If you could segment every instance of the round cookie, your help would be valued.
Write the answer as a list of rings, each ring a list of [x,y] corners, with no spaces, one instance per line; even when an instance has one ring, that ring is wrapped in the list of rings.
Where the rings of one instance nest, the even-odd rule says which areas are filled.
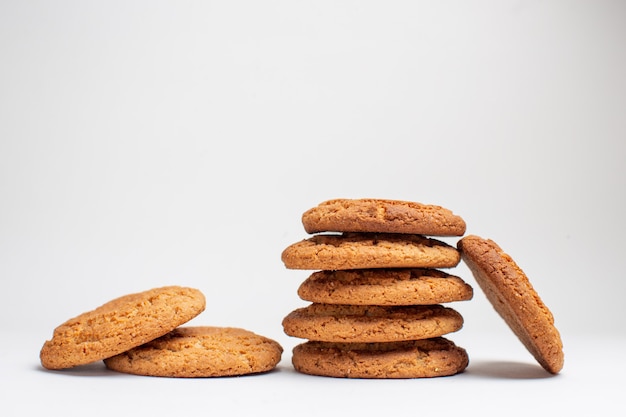
[[[322,304],[314,303],[306,307],[300,308],[293,311],[284,318],[282,323],[285,333],[290,336],[314,341],[364,343],[415,340],[435,337],[457,331],[463,327],[463,318],[458,312],[450,308],[439,305],[423,306],[367,306]]]
[[[346,343],[306,342],[293,348],[292,361],[295,369],[299,372],[312,375],[342,378],[377,378],[381,379],[422,378],[449,376],[465,371],[469,361],[466,351],[449,340],[441,337],[412,341],[381,343]]]
[[[473,296],[473,288],[460,278],[435,269],[416,268],[412,269],[382,269],[367,269],[330,271],[326,270],[314,272],[298,287],[298,294],[301,299],[317,303],[336,304],[369,305],[428,305],[445,303],[457,301],[470,300]]]
[[[108,368],[120,372],[138,375],[180,378],[238,376],[266,372],[272,370],[279,363],[283,349],[276,341],[244,329],[227,327],[218,327],[201,326],[197,327],[180,327],[157,339],[110,358],[103,360]]]
[[[302,216],[302,222],[305,229],[308,233],[326,232],[368,232],[418,234],[438,236],[461,236],[465,233],[466,225],[463,219],[448,209],[439,206],[405,201],[382,199],[334,199],[322,203],[306,211]]]
[[[199,290],[180,286],[167,286],[127,295],[112,300],[93,310],[81,314],[67,321],[56,328],[51,339],[45,342],[40,352],[40,359],[42,366],[48,369],[63,369],[98,361],[118,354],[159,337],[197,316],[205,309],[205,297]]]
[[[510,256],[491,240],[472,235],[469,235],[460,240],[457,244],[464,261],[468,266],[480,286],[495,309],[510,327],[524,345],[544,369],[551,373],[556,374],[562,369],[564,361],[563,347],[559,332],[554,325],[554,319],[552,314],[542,301],[532,286],[528,278]]]
[[[293,244],[282,251],[281,258],[286,268],[291,269],[320,270],[337,270],[379,268],[447,268],[456,266],[460,261],[460,255],[457,249],[441,241],[419,235],[407,234],[345,233],[341,234],[320,234]]]

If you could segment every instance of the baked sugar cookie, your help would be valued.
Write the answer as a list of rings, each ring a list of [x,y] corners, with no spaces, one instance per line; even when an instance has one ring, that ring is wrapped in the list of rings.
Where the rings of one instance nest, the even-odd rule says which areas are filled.
[[[110,358],[103,360],[108,368],[120,372],[148,376],[189,378],[194,377],[211,377],[236,376],[266,372],[272,370],[279,363],[283,349],[276,341],[244,329],[225,327],[193,327],[180,327],[157,339]]]
[[[459,277],[434,269],[417,268],[411,269],[383,269],[358,269],[354,270],[318,271],[309,276],[298,288],[298,294],[301,299],[317,303],[363,305],[427,305],[469,300],[473,297],[473,288]]]
[[[439,305],[425,306],[366,306],[322,304],[314,303],[306,307],[300,308],[293,311],[284,318],[282,324],[286,335],[314,341],[363,343],[386,342],[431,338],[457,331],[463,327],[463,318],[456,310]]]
[[[551,373],[556,374],[562,369],[564,361],[563,347],[559,332],[554,325],[553,315],[537,294],[526,275],[510,256],[491,240],[472,235],[469,235],[460,240],[457,245],[462,254],[463,260],[468,266],[478,283],[495,309],[510,327],[524,345],[544,369]]]
[[[167,286],[116,298],[93,310],[79,315],[63,323],[54,330],[52,339],[45,342],[40,352],[41,365],[48,369],[63,369],[98,361],[118,354],[159,337],[197,316],[205,309],[205,297],[199,290],[180,286]]]
[[[469,362],[468,356],[465,350],[446,339],[442,337],[412,341],[381,343],[348,343],[306,342],[293,348],[292,361],[295,369],[299,372],[312,375],[342,378],[377,378],[381,379],[402,378],[423,378],[447,376],[456,374],[465,370]]]
[[[282,251],[281,258],[286,268],[291,269],[318,270],[337,270],[379,268],[446,268],[456,266],[460,261],[460,255],[457,249],[441,241],[420,235],[408,234],[345,233],[341,234],[320,234],[293,244]]]
[[[461,236],[465,233],[466,225],[463,219],[448,209],[438,206],[405,201],[382,199],[334,199],[322,203],[306,211],[302,216],[302,222],[305,229],[308,233],[328,232],[367,232],[417,234],[439,236]]]

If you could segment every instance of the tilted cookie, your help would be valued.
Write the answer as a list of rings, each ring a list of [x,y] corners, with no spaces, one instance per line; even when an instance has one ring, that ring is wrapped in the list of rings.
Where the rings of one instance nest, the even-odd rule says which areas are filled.
[[[308,342],[298,345],[293,349],[292,362],[297,371],[305,374],[341,378],[373,378],[386,379],[442,377],[456,374],[465,370],[469,362],[468,356],[465,350],[446,339],[442,337],[412,341],[381,343],[348,343]]]
[[[563,347],[559,332],[554,325],[554,317],[532,286],[528,278],[516,262],[494,242],[474,235],[469,235],[460,240],[457,244],[464,260],[492,305],[542,367],[551,373],[556,374],[562,369],[564,361]]]
[[[463,327],[463,318],[458,312],[450,308],[439,305],[423,306],[366,306],[322,304],[314,303],[306,307],[300,308],[293,311],[284,318],[282,323],[284,331],[287,335],[313,341],[367,343],[376,342],[387,342],[431,338],[457,331]]]
[[[465,233],[466,225],[463,219],[448,209],[438,206],[406,201],[383,199],[334,199],[322,203],[306,211],[302,216],[302,222],[305,229],[308,233],[328,232],[366,232],[419,234],[437,236],[461,236]]]
[[[314,272],[298,287],[298,294],[301,299],[317,303],[336,304],[369,305],[427,305],[469,300],[473,297],[473,288],[460,278],[436,269],[421,268],[407,269],[400,268],[388,269],[363,269],[330,271],[326,270]]]
[[[103,360],[108,368],[120,372],[148,376],[189,378],[196,377],[211,377],[236,376],[266,372],[274,369],[280,360],[283,349],[276,341],[244,329],[227,327],[192,326],[180,327],[157,339],[110,358]]]
[[[320,234],[293,244],[282,251],[281,258],[286,268],[291,269],[318,270],[339,270],[373,268],[446,268],[456,266],[460,261],[460,255],[457,249],[441,241],[419,235],[407,234],[359,233],[344,233],[342,234]]]
[[[195,317],[205,309],[205,297],[199,290],[180,286],[167,286],[127,295],[114,299],[95,309],[84,313],[63,323],[54,330],[52,339],[45,342],[40,352],[41,365],[48,369],[62,369],[90,363],[113,356],[157,338]]]

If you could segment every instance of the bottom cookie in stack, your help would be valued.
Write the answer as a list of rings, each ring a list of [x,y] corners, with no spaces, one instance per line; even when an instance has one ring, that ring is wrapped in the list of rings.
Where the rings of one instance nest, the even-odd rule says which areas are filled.
[[[335,343],[310,341],[297,345],[293,351],[292,362],[296,370],[302,373],[313,375],[342,378],[357,378],[400,379],[437,377],[454,375],[463,371],[468,365],[468,355],[464,349],[455,345],[451,340],[441,337],[435,338],[397,342],[375,343]]]
[[[437,270],[425,268],[407,269],[371,269],[315,272],[301,284],[298,293],[303,300],[313,301],[309,306],[297,309],[283,319],[283,328],[287,335],[309,340],[293,348],[292,363],[297,371],[312,375],[353,378],[417,378],[447,376],[461,372],[467,367],[469,360],[465,350],[442,336],[461,330],[464,318],[455,310],[440,303],[472,299],[473,289],[460,278]]]

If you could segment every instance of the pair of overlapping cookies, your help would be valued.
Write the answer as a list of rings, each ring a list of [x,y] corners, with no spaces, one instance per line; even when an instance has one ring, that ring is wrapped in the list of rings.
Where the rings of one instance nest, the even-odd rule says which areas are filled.
[[[494,242],[474,236],[467,236],[459,240],[456,248],[435,238],[443,236],[463,236],[467,226],[462,218],[444,207],[403,201],[372,199],[337,199],[324,202],[302,214],[304,230],[314,236],[288,246],[281,255],[286,269],[315,270],[299,287],[298,296],[311,304],[293,311],[283,319],[283,329],[287,335],[308,340],[293,348],[292,363],[297,371],[311,375],[358,378],[417,378],[453,375],[464,371],[469,362],[467,351],[443,336],[461,329],[464,319],[457,311],[442,304],[472,299],[473,288],[459,277],[439,269],[456,267],[463,257],[494,306],[544,368],[555,374],[562,366],[562,345],[551,314],[540,300],[519,268]],[[524,304],[520,304],[520,293],[524,298]]]
[[[199,289],[177,286],[167,286],[122,296],[64,322],[54,330],[53,337],[45,342],[40,352],[40,360],[43,367],[53,370],[66,369],[103,360],[109,369],[130,374],[167,377],[205,377],[236,376],[266,372],[274,368],[280,361],[283,349],[276,341],[241,328],[205,326],[181,326],[197,316],[205,309],[206,303],[204,294]]]

